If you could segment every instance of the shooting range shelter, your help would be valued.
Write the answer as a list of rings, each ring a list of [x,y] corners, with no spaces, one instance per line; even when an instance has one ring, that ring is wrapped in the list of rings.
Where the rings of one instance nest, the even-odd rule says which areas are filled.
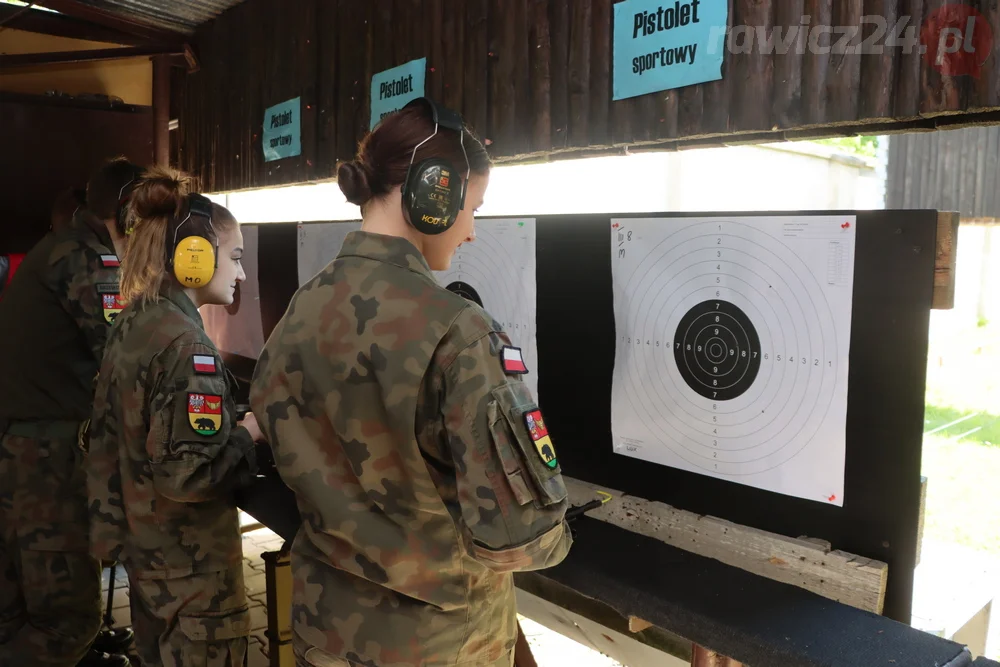
[[[0,92],[5,138],[37,158],[30,173],[53,194],[94,166],[92,159],[69,174],[43,172],[56,151],[39,127],[112,127],[124,145],[109,152],[178,167],[194,175],[205,192],[228,192],[330,180],[370,126],[370,81],[379,73],[425,57],[425,92],[465,115],[498,164],[862,134],[887,134],[995,124],[1000,120],[1000,70],[995,45],[979,76],[946,77],[917,52],[887,47],[870,54],[856,48],[767,54],[758,48],[726,50],[719,80],[613,101],[612,0],[246,0],[242,2],[150,0],[45,0],[34,4],[61,12],[0,7],[5,28],[111,43],[113,48],[0,55],[0,91],[15,71],[46,71],[87,60],[152,59],[148,100],[94,109],[94,103],[21,92]],[[957,214],[916,206],[909,210],[857,212],[858,219],[848,418],[847,494],[844,508],[826,506],[616,456],[611,450],[608,408],[615,338],[608,259],[607,216],[538,216],[538,337],[542,402],[577,502],[587,501],[593,486],[614,491],[615,501],[577,523],[577,543],[565,564],[515,578],[531,613],[617,658],[660,655],[704,665],[712,651],[749,665],[971,664],[964,647],[908,628],[921,503],[920,454],[929,310],[952,304]],[[873,35],[863,15],[880,14],[893,26],[904,15],[918,29],[944,2],[730,0],[729,27],[809,25],[858,26],[845,43],[854,48]],[[261,314],[266,337],[296,288],[296,224],[260,224]],[[268,110],[295,101],[298,149],[288,157],[267,156]],[[3,200],[41,232],[45,209],[32,209],[17,183],[23,159],[7,164],[15,180]],[[588,343],[603,351],[591,366],[576,363]],[[77,141],[99,148],[108,138],[76,130]],[[983,7],[982,16],[1000,34],[1000,9]],[[3,242],[23,245],[35,237],[4,232]],[[588,308],[576,307],[567,294],[587,295]],[[276,630],[274,646],[288,645]],[[857,597],[844,593],[860,581]]]

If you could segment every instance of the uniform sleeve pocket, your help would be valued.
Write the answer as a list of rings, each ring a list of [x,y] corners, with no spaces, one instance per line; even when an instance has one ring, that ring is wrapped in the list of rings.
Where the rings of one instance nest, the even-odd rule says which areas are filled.
[[[493,390],[488,409],[489,426],[492,438],[504,467],[504,471],[519,503],[523,505],[531,501],[542,507],[559,503],[568,496],[552,441],[539,410],[526,386],[521,382],[511,381]]]
[[[203,614],[178,617],[179,627],[186,637],[192,641],[211,642],[235,639],[249,636],[251,628],[251,620],[248,608],[244,607],[236,611],[219,614]]]

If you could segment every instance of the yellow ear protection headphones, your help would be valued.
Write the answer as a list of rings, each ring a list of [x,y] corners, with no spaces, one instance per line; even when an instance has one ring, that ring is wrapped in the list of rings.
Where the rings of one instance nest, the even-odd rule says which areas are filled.
[[[418,98],[405,105],[425,104],[430,108],[435,131],[414,148],[402,189],[404,216],[411,225],[422,233],[432,235],[444,232],[453,225],[464,205],[471,168],[464,146],[464,124],[460,115],[453,111],[439,106],[429,98]],[[453,166],[448,160],[441,158],[431,158],[423,160],[414,167],[414,162],[417,150],[436,135],[440,126],[458,132],[466,165],[466,172],[463,178],[456,174]]]
[[[205,287],[211,280],[218,266],[218,238],[212,223],[212,202],[201,194],[192,193],[188,195],[188,209],[186,217],[175,226],[172,240],[167,249],[167,265],[182,286],[193,288]],[[188,224],[191,229],[181,236],[181,228]]]

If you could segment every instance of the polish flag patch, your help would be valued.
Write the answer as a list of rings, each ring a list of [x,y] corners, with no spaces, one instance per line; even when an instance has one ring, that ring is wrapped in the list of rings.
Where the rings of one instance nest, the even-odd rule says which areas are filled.
[[[118,257],[114,255],[101,255],[101,260],[104,267],[120,267],[120,261]]]
[[[196,373],[207,374],[216,374],[216,366],[215,357],[208,355],[193,355],[193,368]]]
[[[520,348],[509,346],[505,346],[502,350],[501,357],[504,371],[508,374],[527,374],[528,370],[523,359],[522,352]]]

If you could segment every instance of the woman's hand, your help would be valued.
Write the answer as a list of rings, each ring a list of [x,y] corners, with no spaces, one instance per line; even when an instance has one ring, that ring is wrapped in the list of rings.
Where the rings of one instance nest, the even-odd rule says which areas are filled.
[[[249,432],[254,442],[265,442],[266,440],[264,435],[261,430],[255,417],[252,412],[248,412],[238,425],[246,428]]]

